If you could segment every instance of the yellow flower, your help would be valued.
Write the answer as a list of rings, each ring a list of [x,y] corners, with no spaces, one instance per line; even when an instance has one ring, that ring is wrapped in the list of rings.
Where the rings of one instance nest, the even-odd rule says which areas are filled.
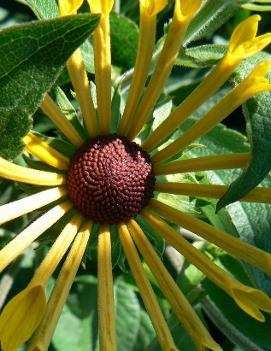
[[[93,36],[97,110],[90,94],[89,84],[80,49],[76,50],[66,64],[79,104],[88,139],[84,138],[49,95],[45,97],[40,107],[77,151],[71,158],[49,144],[43,137],[32,131],[24,137],[25,152],[50,166],[53,171],[44,171],[15,164],[0,157],[0,176],[13,181],[48,187],[42,191],[0,207],[0,224],[4,223],[49,205],[43,215],[36,219],[0,251],[0,268],[1,272],[20,255],[49,228],[71,210],[73,214],[57,238],[26,288],[7,303],[0,317],[0,342],[3,351],[14,351],[31,338],[28,350],[35,351],[47,350],[76,273],[86,249],[91,232],[93,223],[99,224],[98,247],[98,294],[100,351],[112,351],[117,350],[111,254],[110,224],[116,224],[122,246],[163,351],[178,350],[142,265],[139,252],[148,266],[175,314],[193,340],[198,350],[209,349],[215,351],[223,350],[214,340],[165,267],[137,221],[138,214],[162,237],[231,297],[243,311],[259,321],[265,320],[262,311],[271,313],[271,300],[264,292],[243,284],[216,265],[204,254],[199,251],[166,222],[172,222],[196,233],[234,256],[259,268],[271,275],[271,255],[240,240],[192,216],[175,209],[153,198],[155,192],[217,198],[221,197],[227,189],[223,186],[207,184],[188,184],[156,181],[155,176],[179,173],[245,167],[251,158],[250,153],[214,156],[160,163],[169,159],[214,127],[254,94],[271,89],[271,85],[265,77],[271,67],[270,60],[261,62],[245,79],[214,106],[189,130],[170,144],[150,157],[147,152],[153,150],[224,84],[239,63],[246,58],[260,51],[271,42],[271,33],[256,37],[259,16],[252,16],[237,26],[230,39],[227,53],[202,82],[165,120],[140,146],[133,142],[142,129],[159,98],[173,66],[189,24],[201,6],[201,0],[176,0],[171,24],[153,74],[144,90],[151,65],[156,35],[156,16],[167,6],[167,1],[140,0],[140,32],[138,52],[134,73],[127,99],[127,103],[119,125],[118,135],[112,134],[111,107],[111,64],[109,15],[114,1],[88,0],[91,12],[101,14],[101,21]],[[244,197],[244,201],[271,203],[271,189],[256,188]],[[45,289],[49,279],[66,254],[67,255],[50,298],[46,300]],[[59,1],[60,15],[75,14],[82,4],[82,1]]]

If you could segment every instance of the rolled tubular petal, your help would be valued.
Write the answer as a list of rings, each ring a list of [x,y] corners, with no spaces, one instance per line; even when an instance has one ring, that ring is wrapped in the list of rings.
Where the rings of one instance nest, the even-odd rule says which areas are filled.
[[[68,167],[69,163],[69,159],[48,144],[39,137],[30,131],[23,139],[27,151],[40,160],[51,166],[61,170],[66,170]]]
[[[102,226],[100,230],[98,241],[98,295],[99,317],[99,331],[100,351],[107,351],[109,350],[116,351],[116,338],[115,315],[114,299],[113,288],[112,265],[111,258],[111,241],[109,229],[107,226]]]
[[[180,195],[185,195],[198,197],[217,198],[221,198],[225,194],[229,187],[221,185],[197,184],[166,182],[165,182],[156,183],[155,188],[156,191],[161,192]],[[242,201],[261,203],[271,203],[271,188],[263,188],[259,187],[255,188],[242,198],[239,200]]]
[[[71,78],[72,83],[75,90],[76,96],[79,102],[80,107],[86,128],[90,137],[95,137],[97,132],[96,119],[96,113],[93,102],[90,92],[89,80],[88,79],[83,60],[81,50],[77,49],[68,61],[67,64],[68,71]]]
[[[271,299],[262,291],[244,285],[232,277],[226,272],[211,261],[201,252],[183,238],[180,233],[171,228],[170,226],[148,210],[144,209],[141,214],[146,221],[171,245],[189,260],[194,265],[199,269],[211,280],[218,286],[226,292],[233,298],[240,308],[252,317],[262,322],[266,319],[265,318],[261,311],[271,312]]]
[[[65,254],[69,248],[79,229],[83,219],[81,215],[75,215],[70,221],[64,228],[57,238],[53,245],[46,256],[28,286],[42,285],[41,284],[45,285]]]
[[[151,270],[163,293],[171,305],[174,312],[194,341],[200,351],[205,347],[212,350],[222,350],[218,344],[214,341],[201,321],[171,276],[168,272],[146,236],[138,224],[133,219],[127,224],[132,237],[143,257],[145,261]]]
[[[143,148],[147,150],[153,149],[180,126],[183,122],[220,88],[226,81],[242,60],[260,51],[271,42],[271,34],[269,33],[256,37],[260,16],[254,15],[239,24],[235,29],[231,37],[228,51],[222,59],[203,81],[198,86],[175,110],[165,121],[161,123],[157,129],[147,138],[143,144]]]
[[[82,56],[81,50],[78,48],[73,54],[67,62],[67,67],[80,107],[85,124],[87,130],[90,137],[94,137],[96,134],[96,113],[90,92],[89,82],[85,67]],[[76,14],[78,9],[82,6],[83,0],[59,0],[59,7],[61,16],[67,15]]]
[[[158,1],[140,0],[140,17],[139,40],[136,62],[132,81],[129,90],[128,97],[124,112],[121,120],[119,132],[122,135],[127,135],[129,125],[135,112],[147,79],[148,73],[150,67],[156,36],[156,21],[157,15],[166,5],[168,1]]]
[[[235,153],[233,154],[229,154],[213,156],[208,156],[175,161],[167,163],[160,165],[154,165],[154,169],[155,175],[163,175],[181,173],[188,172],[192,172],[212,170],[241,168],[246,167],[251,159],[251,153]]]
[[[98,111],[98,115],[100,134],[105,134],[110,133],[111,123],[111,54],[110,31],[109,13],[112,9],[114,1],[110,0],[88,0],[89,5],[92,13],[97,13],[101,14],[100,23],[93,35],[94,58],[95,66],[95,76],[97,95]]]
[[[271,40],[271,33],[267,33],[263,35],[256,37],[259,22],[261,18],[259,15],[253,15],[238,25],[233,32],[230,39],[228,52],[227,53],[227,60],[233,64],[237,61],[239,64],[241,59],[251,56],[260,51],[265,47],[270,44]]]
[[[118,228],[122,245],[130,267],[138,287],[143,300],[144,304],[149,315],[157,335],[157,337],[163,351],[171,350],[172,351],[177,351],[175,344],[170,331],[158,304],[157,300],[150,283],[146,277],[141,263],[140,258],[134,245],[131,237],[127,227],[125,224],[120,224]]]
[[[50,298],[45,311],[44,317],[35,334],[28,351],[42,351],[47,350],[53,336],[56,326],[61,314],[64,305],[78,269],[86,248],[90,233],[92,223],[89,222],[84,224],[80,231],[77,235],[69,253],[61,270]]]
[[[140,7],[150,15],[148,16],[154,16],[158,14],[160,12],[167,6],[168,2],[168,0],[140,0]]]
[[[10,203],[0,206],[0,224],[5,223],[22,215],[29,213],[46,205],[55,201],[66,195],[66,189],[59,187],[55,188],[49,189],[38,193]]]
[[[82,220],[81,216],[75,216],[66,226],[57,239],[35,274],[28,286],[11,300],[9,302],[4,309],[0,317],[0,337],[1,343],[4,347],[4,351],[13,350],[12,345],[16,345],[15,350],[30,338],[39,324],[44,314],[46,306],[45,289],[47,282],[67,251],[78,230]],[[21,329],[18,334],[17,329]]]
[[[81,6],[84,0],[58,0],[59,10],[61,16],[70,15],[76,14],[78,10]]]
[[[151,200],[150,204],[151,208],[167,219],[199,235],[203,238],[223,249],[231,254],[231,255],[241,259],[259,268],[270,275],[271,273],[271,255],[268,253],[262,250],[252,246],[235,237],[212,226],[198,219],[183,213],[173,208],[155,200]]]
[[[73,205],[69,202],[65,202],[56,206],[47,212],[32,223],[24,230],[19,234],[0,251],[0,273],[16,258],[21,254],[22,254],[25,249],[30,246],[32,242],[36,240],[41,234],[49,228],[61,218]]]
[[[106,16],[109,15],[112,9],[114,4],[114,0],[87,0],[89,4],[91,11],[92,12],[94,13],[106,15]]]
[[[82,139],[74,127],[55,103],[49,96],[50,95],[46,95],[40,107],[41,107],[42,111],[48,116],[55,125],[67,138],[71,143],[77,147],[79,147],[83,144],[83,140]]]
[[[219,123],[252,96],[263,91],[271,90],[271,85],[265,76],[271,68],[271,60],[264,60],[254,68],[247,78],[245,79],[210,110],[186,132],[169,145],[153,156],[152,161],[156,163],[163,161],[182,151],[186,147],[194,141],[204,135]]]
[[[20,166],[8,161],[1,157],[0,158],[0,177],[7,179],[30,184],[34,185],[55,186],[60,185],[65,183],[65,176],[57,173],[48,172]]]
[[[171,71],[179,51],[181,47],[183,38],[186,32],[186,30],[191,20],[201,5],[202,0],[183,0],[185,1],[176,0],[175,3],[173,20],[171,24],[161,53],[157,65],[149,83],[146,91],[135,114],[129,133],[127,134],[130,140],[134,139],[138,134],[152,111],[159,97]]]

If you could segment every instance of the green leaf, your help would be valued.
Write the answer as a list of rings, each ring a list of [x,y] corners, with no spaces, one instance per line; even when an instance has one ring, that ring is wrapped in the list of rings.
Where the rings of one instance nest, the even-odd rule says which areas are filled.
[[[271,168],[271,95],[270,91],[256,95],[247,101],[243,109],[247,124],[247,133],[251,145],[252,159],[249,165],[235,181],[231,184],[230,188],[217,204],[217,210],[241,198],[258,185],[268,174]],[[237,84],[252,70],[252,68],[264,58],[270,58],[269,54],[261,53],[244,62],[238,69],[234,79]]]
[[[90,40],[86,40],[81,46],[82,55],[86,70],[87,70],[87,72],[94,74],[95,70],[94,63],[94,54],[92,45],[90,42]]]
[[[237,2],[229,0],[207,0],[202,8],[196,16],[192,21],[188,28],[184,41],[184,46],[186,46],[193,41],[198,40],[204,37],[213,32],[217,29],[223,24],[227,22],[235,13],[238,9],[238,5]]]
[[[126,70],[134,66],[136,58],[138,42],[138,29],[135,23],[129,19],[120,15],[112,14],[110,17],[111,41],[112,51],[112,58],[113,64],[120,67],[124,70]]]
[[[58,351],[66,351],[83,350],[98,351],[98,317],[97,294],[97,280],[94,276],[86,275],[81,275],[76,278],[76,284],[70,294],[66,305],[59,321],[53,340],[54,348]],[[115,282],[114,287],[116,311],[116,324],[117,346],[118,351],[128,351],[143,350],[143,348],[139,349],[138,346],[143,344],[145,346],[151,339],[153,335],[153,330],[149,323],[148,318],[144,313],[132,286],[124,282],[123,278],[118,278]]]
[[[115,298],[117,303],[116,308],[116,319],[117,347],[117,351],[133,351],[136,343],[140,327],[141,318],[140,313],[140,305],[136,295],[129,285],[125,283],[122,279],[118,279],[115,285]]]
[[[3,157],[10,158],[14,158],[19,154],[22,149],[22,144],[20,140],[28,131],[31,126],[31,117],[37,109],[43,99],[46,92],[50,90],[57,79],[67,59],[72,53],[90,34],[97,26],[99,17],[91,15],[80,15],[35,22],[5,29],[0,32],[0,55],[1,59],[0,74],[0,109],[1,113],[0,124],[1,135],[0,146],[0,153]]]
[[[79,276],[76,280],[78,281],[73,292],[69,295],[67,304],[65,306],[55,332],[53,339],[54,348],[58,351],[72,351],[76,350],[80,351],[89,350],[98,350],[98,322],[97,299],[97,284],[94,277],[90,276]]]
[[[47,19],[56,17],[60,14],[59,13],[56,1],[54,0],[16,0],[26,5],[31,8],[31,9],[39,19]]]
[[[218,60],[220,60],[224,55],[226,51],[226,45],[204,45],[186,49],[180,51],[176,61],[175,60],[175,65],[183,66],[187,67],[196,68],[201,68],[210,67],[216,64]]]
[[[140,351],[145,350],[148,345],[149,345],[151,341],[155,336],[155,332],[150,319],[147,313],[142,309],[140,311],[140,325],[138,333],[137,338],[133,351]]]

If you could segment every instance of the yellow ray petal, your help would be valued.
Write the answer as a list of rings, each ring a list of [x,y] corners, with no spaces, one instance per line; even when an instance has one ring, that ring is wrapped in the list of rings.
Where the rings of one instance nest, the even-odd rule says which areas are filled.
[[[78,10],[81,6],[83,2],[83,0],[58,0],[59,10],[61,16],[71,15],[76,14]]]
[[[218,286],[230,295],[238,305],[243,310],[252,317],[260,321],[264,321],[264,316],[260,310],[268,312],[271,312],[271,299],[262,291],[244,285],[239,282],[222,269],[209,260],[203,253],[199,251],[192,245],[185,240],[178,232],[173,229],[166,223],[153,214],[148,210],[144,209],[141,214],[144,218],[165,240],[182,254],[194,265],[199,269],[211,280]],[[253,299],[253,303],[251,303],[251,299]]]
[[[41,320],[45,310],[46,304],[45,290],[44,287],[39,285],[31,288],[32,289],[25,289],[11,300],[4,309],[0,317],[0,332],[1,350],[6,351],[16,351],[24,342],[30,338],[34,331],[38,326]]]
[[[217,198],[221,198],[225,194],[229,187],[221,185],[197,184],[182,183],[166,182],[159,182],[161,183],[156,183],[155,188],[156,191],[168,193],[172,194],[193,196],[198,197]],[[254,189],[242,198],[239,200],[241,201],[263,203],[271,204],[271,188],[263,188],[259,187]]]
[[[65,170],[68,168],[69,163],[69,159],[48,144],[39,137],[30,131],[23,139],[23,141],[28,152],[49,165],[58,169]]]
[[[192,338],[197,346],[199,350],[205,347],[212,350],[222,350],[218,344],[214,341],[205,327],[182,292],[166,269],[161,260],[144,233],[138,224],[132,219],[128,224],[129,231],[133,239],[141,253],[145,261],[151,270],[163,293],[166,298],[171,305],[174,312]]]
[[[127,101],[120,125],[119,133],[122,135],[126,135],[128,131],[128,127],[135,112],[147,79],[148,73],[150,67],[156,36],[156,22],[157,14],[167,5],[167,1],[162,0],[158,1],[140,0],[140,17],[139,40],[136,62],[133,77],[129,91]]]
[[[158,14],[160,12],[167,6],[168,2],[168,0],[140,0],[140,4],[141,8],[149,14],[149,16],[154,16]]]
[[[271,42],[271,33],[267,33],[263,35],[256,37],[258,27],[258,23],[262,18],[258,15],[254,15],[239,24],[235,29],[230,39],[229,46],[226,59],[233,64],[236,62],[240,63],[240,60],[251,56],[260,51],[265,47]]]
[[[50,97],[49,95],[46,95],[40,107],[41,107],[42,111],[49,117],[56,126],[67,138],[67,139],[71,141],[71,143],[77,147],[80,147],[83,143],[83,141],[74,127],[55,103]]]
[[[173,338],[162,313],[150,283],[146,277],[137,252],[130,235],[126,225],[121,223],[118,228],[120,236],[121,243],[128,261],[134,277],[141,294],[144,304],[150,317],[158,339],[161,346],[162,350],[168,350],[177,351]]]
[[[214,156],[209,156],[193,158],[184,160],[180,160],[160,165],[155,165],[154,168],[155,175],[163,175],[181,173],[188,172],[192,172],[212,170],[221,169],[227,169],[242,168],[248,165],[248,164],[251,159],[251,153],[235,153],[233,154],[229,154]]]
[[[82,217],[79,215],[73,217],[71,221],[65,227],[54,243],[30,282],[27,287],[12,299],[8,303],[0,317],[0,339],[5,345],[14,345],[21,346],[24,342],[28,340],[38,326],[44,314],[46,306],[45,289],[46,284],[67,251],[77,232],[82,222]],[[20,333],[17,335],[18,321],[20,324]],[[13,320],[18,318],[16,324]],[[9,346],[5,349],[9,351]]]
[[[61,218],[73,205],[69,202],[65,202],[56,206],[47,212],[32,223],[24,230],[19,234],[0,251],[0,273],[17,257],[34,241],[47,229],[49,228]]]
[[[90,137],[94,137],[96,134],[96,113],[90,91],[89,81],[83,60],[81,50],[77,49],[70,58],[67,62],[67,68],[79,103],[82,114],[88,133]],[[59,0],[59,7],[61,16],[67,15],[76,14],[78,9],[82,6],[83,0]]]
[[[111,241],[109,229],[107,226],[102,226],[100,230],[98,241],[98,295],[99,317],[99,332],[100,350],[103,351],[116,351],[116,338],[115,315],[113,288],[112,266],[111,257]]]
[[[101,15],[99,26],[97,28],[94,32],[93,37],[94,56],[95,68],[95,78],[97,94],[98,112],[98,116],[100,124],[99,127],[101,134],[105,134],[110,133],[111,123],[111,54],[110,31],[109,13],[112,9],[114,1],[110,0],[88,0],[89,5],[92,13],[100,13]]]
[[[28,286],[45,285],[50,277],[53,273],[70,246],[78,231],[82,222],[83,218],[81,215],[75,215],[70,221],[64,228],[55,241],[53,245],[39,267],[34,276]]]
[[[179,51],[181,47],[183,38],[186,32],[186,30],[191,20],[201,5],[201,0],[192,1],[188,0],[182,1],[176,0],[175,3],[173,20],[171,24],[161,53],[157,65],[149,83],[146,91],[134,116],[134,121],[128,134],[129,139],[132,140],[137,136],[153,109],[158,99],[171,71]]]
[[[90,137],[95,137],[97,132],[96,119],[96,113],[90,91],[89,81],[88,78],[83,60],[81,50],[77,49],[68,61],[67,64],[67,68],[78,100],[86,128]]]
[[[114,0],[87,0],[89,4],[92,13],[94,13],[101,14],[106,16],[110,13],[112,9],[114,4]]]
[[[0,224],[5,223],[22,215],[29,213],[46,205],[57,200],[66,195],[66,189],[59,187],[55,188],[49,189],[38,193],[10,203],[0,206]]]
[[[250,17],[238,25],[232,34],[228,51],[219,63],[188,97],[183,101],[167,119],[161,123],[157,129],[146,139],[142,147],[147,150],[151,150],[160,143],[175,130],[195,111],[223,85],[240,62],[244,59],[260,51],[271,42],[271,34],[266,34],[255,38],[260,17],[256,15]]]
[[[263,91],[271,90],[271,85],[268,80],[264,77],[271,68],[271,60],[268,59],[263,61],[254,68],[247,78],[243,80],[240,84],[229,93],[210,110],[186,132],[169,145],[157,153],[152,159],[154,163],[163,161],[180,152],[191,143],[204,135],[219,123],[252,96]]]
[[[37,170],[36,169],[28,168],[20,166],[8,161],[1,157],[0,158],[0,177],[7,179],[25,183],[36,185],[53,186],[60,185],[65,183],[65,176],[56,173]]]
[[[151,200],[150,203],[151,208],[167,219],[172,221],[178,225],[199,235],[205,239],[213,243],[224,250],[228,252],[232,255],[254,265],[270,275],[271,273],[271,255],[264,251],[246,243],[241,240],[206,223],[192,216],[183,213],[171,207],[161,203],[155,200]]]
[[[85,223],[79,233],[78,233],[70,251],[61,270],[50,298],[42,321],[37,330],[29,348],[28,351],[43,351],[47,350],[53,336],[57,323],[59,319],[70,289],[81,261],[86,248],[90,233],[92,223]]]

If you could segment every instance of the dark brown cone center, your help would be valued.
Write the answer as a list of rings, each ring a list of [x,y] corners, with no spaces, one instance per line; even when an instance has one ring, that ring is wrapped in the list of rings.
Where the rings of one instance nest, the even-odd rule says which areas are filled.
[[[108,135],[91,139],[76,152],[71,161],[67,174],[67,186],[68,194],[74,205],[82,213],[96,223],[101,223],[114,224],[134,218],[147,204],[153,195],[155,180],[153,169],[149,156],[140,146],[124,137],[113,135]]]

